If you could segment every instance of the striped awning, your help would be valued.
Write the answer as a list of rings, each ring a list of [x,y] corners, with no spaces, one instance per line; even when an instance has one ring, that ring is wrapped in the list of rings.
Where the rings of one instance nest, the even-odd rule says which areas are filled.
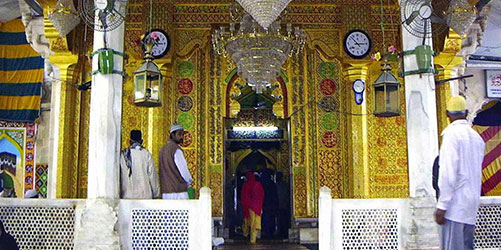
[[[484,160],[482,166],[482,195],[497,196],[501,195],[501,102],[497,102],[488,109],[478,114],[474,122],[473,128],[480,134],[486,145]]]
[[[0,120],[20,122],[33,122],[40,116],[41,89],[44,71],[44,60],[28,43],[24,32],[25,28],[20,19],[16,19],[6,23],[0,23]]]

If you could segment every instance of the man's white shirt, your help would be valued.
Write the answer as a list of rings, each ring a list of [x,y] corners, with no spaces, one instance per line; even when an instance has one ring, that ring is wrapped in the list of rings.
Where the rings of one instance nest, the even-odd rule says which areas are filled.
[[[193,181],[192,182],[192,177],[188,169],[188,166],[182,150],[178,149],[177,149],[174,155],[174,161],[177,167],[180,174],[187,184],[187,185],[191,185]]]
[[[456,120],[447,127],[442,133],[442,144],[440,150],[438,187],[439,185],[440,194],[437,205],[437,209],[446,210],[445,218],[449,220],[466,224],[475,225],[476,221],[476,217],[480,202],[481,188],[482,164],[484,156],[485,144],[479,134],[472,129],[466,120]]]

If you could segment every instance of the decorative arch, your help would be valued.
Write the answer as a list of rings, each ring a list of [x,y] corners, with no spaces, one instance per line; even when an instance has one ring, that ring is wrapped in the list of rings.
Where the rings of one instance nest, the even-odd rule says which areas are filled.
[[[239,76],[237,70],[237,68],[234,68],[228,75],[225,80],[227,84],[226,89],[226,95],[225,106],[226,110],[225,117],[230,117],[230,106],[231,100],[230,102],[231,94],[230,96],[231,89],[233,85]],[[288,113],[288,95],[287,88],[286,83],[287,85],[288,80],[287,76],[281,71],[280,76],[276,78],[280,85],[282,90],[283,100],[284,117],[287,118],[289,114]]]
[[[235,170],[244,159],[252,153],[254,152],[253,150],[249,149],[244,149],[245,152],[241,155],[232,163],[234,165],[231,167],[235,167]],[[270,154],[264,151],[259,149],[260,150],[256,150],[260,153],[268,160],[269,160],[272,165],[273,165],[275,169],[278,167],[277,163]],[[233,169],[232,170],[233,172]]]
[[[20,155],[22,165],[23,163],[24,165],[24,158],[23,160],[24,151],[22,147],[13,139],[9,136],[5,134],[7,133],[2,133],[0,136],[0,141],[4,139],[5,139],[10,142],[10,143],[14,145],[18,151]]]
[[[19,154],[20,161],[18,165],[20,169],[16,168],[16,176],[9,176],[13,179],[17,197],[20,198],[24,197],[24,192],[26,187],[25,184],[25,165],[26,163],[25,158],[24,145],[19,145],[13,138],[6,134],[7,129],[3,129],[4,132],[0,134],[0,141],[4,139],[5,139],[13,145],[18,150]],[[23,136],[25,135],[26,131],[25,129],[23,132]]]

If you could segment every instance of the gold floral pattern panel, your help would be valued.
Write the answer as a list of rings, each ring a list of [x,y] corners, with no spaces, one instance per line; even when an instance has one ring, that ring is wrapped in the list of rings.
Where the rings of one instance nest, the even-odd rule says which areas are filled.
[[[343,175],[345,172],[343,166],[348,166],[342,162],[346,159],[343,150],[343,143],[346,143],[342,128],[343,123],[346,118],[342,111],[345,107],[341,106],[341,102],[344,98],[343,91],[346,87],[343,83],[341,63],[336,60],[330,61],[323,59],[320,53],[316,51],[315,55],[314,66],[315,71],[311,72],[315,79],[313,85],[315,89],[316,116],[317,123],[315,129],[316,133],[315,137],[317,141],[316,146],[318,170],[318,187],[326,186],[331,189],[333,197],[339,198],[343,197],[343,179],[348,177]]]
[[[407,153],[406,119],[405,94],[405,85],[401,84],[400,95],[401,115],[393,117],[376,117],[371,114],[368,118],[369,156],[369,190],[371,198],[404,198],[409,196]],[[380,63],[375,62],[371,65],[367,88],[368,113],[373,114],[374,108],[374,89],[371,84],[376,80],[380,73]],[[398,76],[397,65],[393,63],[393,75]],[[403,79],[399,78],[399,82],[403,83]]]

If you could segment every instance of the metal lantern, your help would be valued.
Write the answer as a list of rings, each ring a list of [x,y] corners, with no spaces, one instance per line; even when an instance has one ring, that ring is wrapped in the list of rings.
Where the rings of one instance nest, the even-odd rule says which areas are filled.
[[[396,77],[391,73],[391,65],[387,62],[382,63],[382,73],[377,79],[374,84],[375,96],[375,108],[374,115],[376,116],[385,117],[400,116],[400,103],[399,92],[400,84]]]
[[[160,93],[162,80],[162,75],[157,65],[153,61],[153,57],[151,54],[151,44],[147,44],[146,47],[147,47],[144,58],[145,60],[141,66],[134,73],[134,83],[135,87],[134,102],[136,106],[154,107],[161,106],[161,97]]]

